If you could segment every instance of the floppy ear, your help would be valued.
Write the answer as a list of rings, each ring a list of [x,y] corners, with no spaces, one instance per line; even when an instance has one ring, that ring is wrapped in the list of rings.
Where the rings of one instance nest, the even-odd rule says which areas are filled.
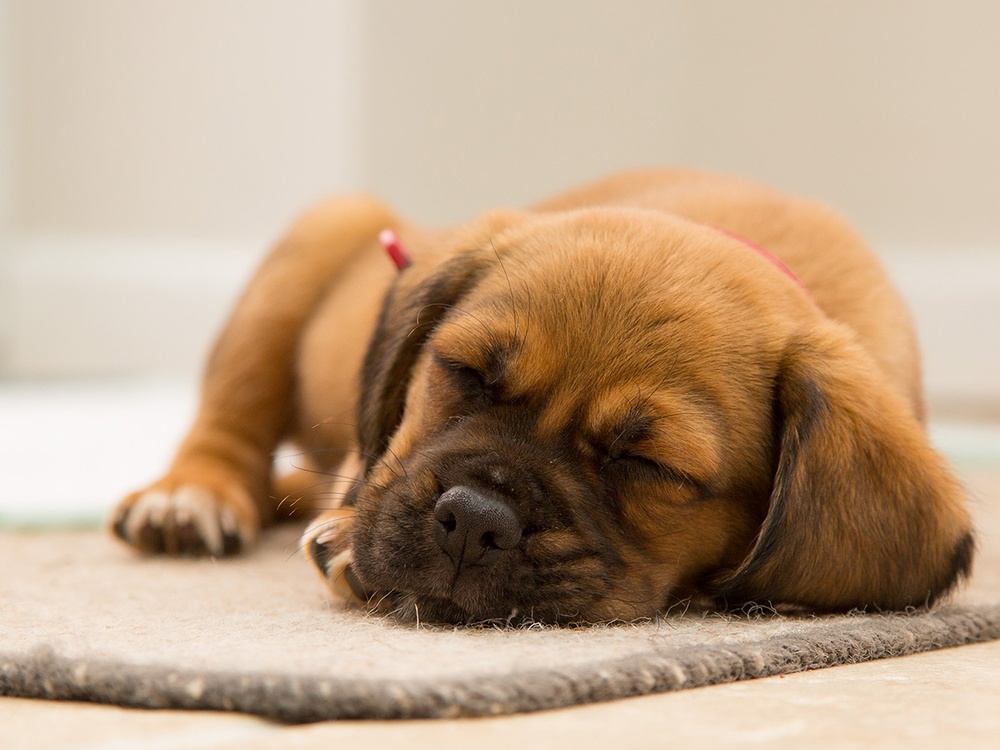
[[[940,457],[932,449],[908,402],[899,395],[845,328],[830,323],[797,338],[786,351],[777,382],[775,397],[779,451],[769,509],[755,544],[746,561],[718,592],[729,601],[790,603],[831,611],[868,607],[891,610],[930,604],[970,572],[974,545],[963,493]]]
[[[473,251],[451,258],[421,277],[422,269],[414,266],[403,272],[384,300],[377,325],[362,365],[360,398],[358,408],[358,435],[359,447],[366,469],[385,448],[402,419],[411,372],[427,339],[449,310],[475,283],[487,265],[481,253]]]

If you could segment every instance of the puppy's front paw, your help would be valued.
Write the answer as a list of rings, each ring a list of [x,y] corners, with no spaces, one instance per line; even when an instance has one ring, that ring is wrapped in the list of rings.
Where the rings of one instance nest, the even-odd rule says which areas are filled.
[[[303,535],[302,545],[307,557],[316,567],[324,581],[336,598],[357,603],[365,603],[368,598],[352,569],[353,551],[350,542],[350,533],[353,522],[354,509],[350,508],[340,508],[324,513],[311,524]]]
[[[155,554],[220,556],[235,553],[248,548],[256,541],[260,528],[259,514],[249,493],[235,482],[197,483],[173,480],[168,477],[145,490],[131,495],[121,502],[112,515],[110,522],[113,533],[121,539],[144,552]]]

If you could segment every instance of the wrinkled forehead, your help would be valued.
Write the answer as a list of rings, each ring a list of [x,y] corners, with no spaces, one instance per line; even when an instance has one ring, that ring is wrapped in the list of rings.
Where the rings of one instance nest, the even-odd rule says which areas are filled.
[[[633,372],[648,367],[659,371],[683,349],[706,345],[706,336],[716,340],[727,334],[724,325],[726,301],[711,299],[713,292],[685,269],[635,244],[617,244],[594,236],[532,237],[492,259],[476,283],[447,316],[447,337],[466,349],[477,346],[508,354],[518,351],[531,361],[540,379],[544,370],[563,379],[574,374],[590,379],[601,376],[610,361],[626,364]]]
[[[677,289],[656,271],[630,259],[586,247],[568,246],[551,248],[546,253],[512,252],[498,258],[446,317],[433,339],[441,354],[451,356],[522,393],[554,393],[557,389],[592,393],[625,386],[641,393],[673,387],[677,390],[696,390],[700,370],[711,358],[706,339],[719,335],[717,315],[705,309],[697,294]]]

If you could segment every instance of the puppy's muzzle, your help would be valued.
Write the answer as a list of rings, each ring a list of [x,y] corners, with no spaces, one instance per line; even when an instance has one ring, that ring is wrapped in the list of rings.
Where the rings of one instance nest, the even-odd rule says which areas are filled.
[[[464,486],[455,486],[442,493],[435,504],[433,515],[436,522],[436,541],[455,566],[456,572],[467,566],[488,566],[494,563],[502,551],[514,549],[521,540],[524,527],[513,508],[498,497]]]

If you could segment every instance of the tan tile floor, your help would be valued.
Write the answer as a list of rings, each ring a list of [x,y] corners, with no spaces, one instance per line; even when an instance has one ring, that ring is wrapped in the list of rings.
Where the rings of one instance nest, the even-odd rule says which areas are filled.
[[[336,722],[287,727],[250,717],[213,713],[133,710],[84,704],[12,699],[0,699],[0,744],[6,748],[158,748],[219,748],[249,750],[283,748],[407,747],[411,749],[465,747],[487,748],[668,746],[675,747],[808,747],[813,749],[850,747],[965,748],[1000,748],[1000,641],[896,659],[549,712],[494,719],[408,722]]]

